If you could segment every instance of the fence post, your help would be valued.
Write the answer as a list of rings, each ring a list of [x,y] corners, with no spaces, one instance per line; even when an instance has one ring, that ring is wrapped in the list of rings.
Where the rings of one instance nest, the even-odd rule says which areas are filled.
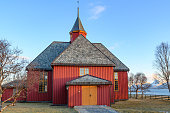
[[[151,96],[150,94],[150,98],[151,100]]]

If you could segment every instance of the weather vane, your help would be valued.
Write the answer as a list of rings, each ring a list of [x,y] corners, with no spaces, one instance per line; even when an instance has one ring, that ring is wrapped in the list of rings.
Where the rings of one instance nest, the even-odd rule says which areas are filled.
[[[79,0],[77,0],[78,8],[79,6]]]

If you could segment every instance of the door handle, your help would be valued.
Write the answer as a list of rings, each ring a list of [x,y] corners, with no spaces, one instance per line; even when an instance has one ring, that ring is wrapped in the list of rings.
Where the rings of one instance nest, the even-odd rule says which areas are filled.
[[[93,95],[90,94],[89,96],[91,97]]]

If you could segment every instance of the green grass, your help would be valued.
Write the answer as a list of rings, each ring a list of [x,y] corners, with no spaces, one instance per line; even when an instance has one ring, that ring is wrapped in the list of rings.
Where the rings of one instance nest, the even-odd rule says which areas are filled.
[[[168,112],[170,112],[170,101],[161,100],[147,99],[130,99],[126,101],[121,101],[117,102],[111,106],[113,108],[119,112],[124,113],[137,113],[135,112],[140,113],[152,113],[165,112],[163,113]]]
[[[73,109],[75,108],[69,108],[66,106],[51,106],[50,107],[51,103],[16,103],[16,105],[14,106],[8,107],[5,111],[4,109],[3,113],[76,113],[78,112]]]

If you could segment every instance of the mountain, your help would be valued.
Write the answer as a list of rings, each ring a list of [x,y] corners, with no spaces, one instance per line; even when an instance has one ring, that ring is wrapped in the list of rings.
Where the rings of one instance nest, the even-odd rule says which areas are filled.
[[[157,80],[154,80],[152,84],[151,82],[151,86],[150,89],[157,89],[157,88],[160,84],[161,83]]]

